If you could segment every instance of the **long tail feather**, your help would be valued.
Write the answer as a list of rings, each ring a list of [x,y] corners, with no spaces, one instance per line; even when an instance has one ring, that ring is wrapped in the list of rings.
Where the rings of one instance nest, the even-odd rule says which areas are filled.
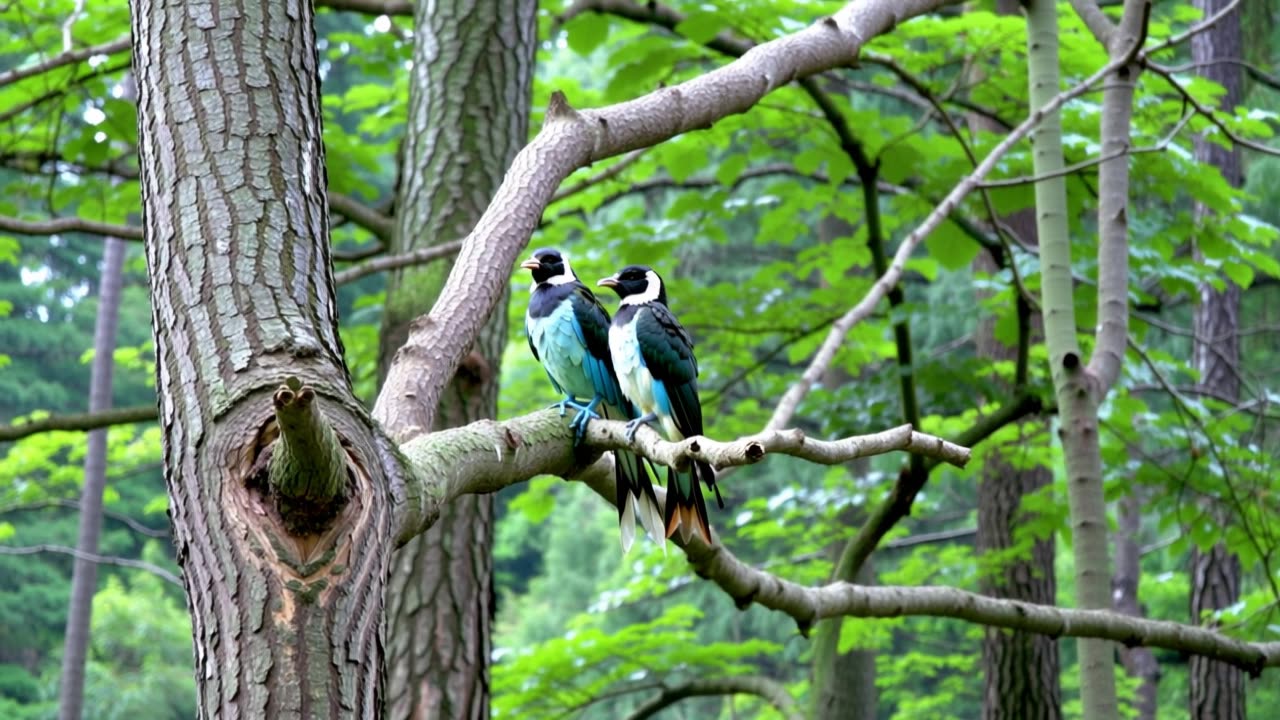
[[[627,532],[634,539],[634,523],[637,516],[648,535],[666,551],[665,542],[666,536],[662,533],[661,512],[651,480],[642,458],[628,451],[619,450],[615,454],[616,500],[620,515],[620,523],[624,537],[624,552],[631,546],[625,539]],[[623,524],[630,521],[629,529]]]
[[[669,468],[667,476],[667,502],[665,515],[666,535],[670,538],[679,528],[682,538],[687,543],[697,531],[708,545],[712,544],[711,534],[705,502],[698,478],[704,471],[696,465],[692,471],[681,473]]]

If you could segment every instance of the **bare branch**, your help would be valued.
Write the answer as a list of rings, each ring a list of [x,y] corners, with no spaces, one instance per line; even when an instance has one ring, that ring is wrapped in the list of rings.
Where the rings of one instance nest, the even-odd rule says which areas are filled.
[[[1195,35],[1208,30],[1230,14],[1240,4],[1240,0],[1233,0],[1213,15],[1183,32],[1142,50],[1137,59],[1144,61],[1157,52],[1179,44],[1188,40]]]
[[[770,453],[786,455],[825,465],[841,464],[858,458],[898,451],[906,451],[961,467],[966,466],[972,451],[937,437],[914,431],[910,425],[904,425],[878,433],[828,441],[807,438],[800,429],[770,430],[724,443],[697,435],[675,443],[662,439],[657,432],[646,426],[640,427],[631,443],[625,437],[626,424],[620,421],[591,421],[584,440],[592,446],[605,449],[630,449],[658,463],[683,470],[693,459],[708,462],[718,469],[757,463]]]
[[[0,515],[23,511],[33,511],[53,507],[62,507],[79,511],[81,507],[79,500],[67,498],[59,498],[35,502],[0,506]],[[126,514],[104,509],[103,516],[124,524],[134,531],[149,537],[160,538],[166,538],[170,536],[167,529],[151,528]]]
[[[1280,642],[1250,643],[1227,637],[1212,629],[1126,616],[1112,611],[1068,609],[993,598],[949,587],[863,586],[840,582],[809,588],[746,565],[718,541],[712,547],[695,538],[683,548],[696,573],[718,584],[742,610],[754,603],[792,616],[803,634],[817,621],[835,616],[881,618],[920,616],[953,618],[987,626],[1040,633],[1054,637],[1087,637],[1113,640],[1130,646],[1144,645],[1206,656],[1242,667],[1256,676],[1266,667],[1280,667]],[[571,476],[609,501],[616,496],[611,457],[606,457]],[[660,502],[665,493],[657,487]]]
[[[1092,86],[1128,61],[1128,56],[1112,61],[1077,85],[1055,96],[1050,102],[1033,112],[995,147],[975,170],[959,182],[916,229],[903,239],[887,271],[876,281],[863,299],[836,322],[799,380],[789,388],[777,406],[766,428],[777,429],[788,424],[804,398],[830,366],[849,331],[859,322],[871,314],[878,303],[899,280],[910,256],[923,239],[947,218],[964,197],[980,183],[1006,153],[1046,117],[1067,102],[1087,92]]]
[[[788,720],[801,720],[803,716],[794,698],[781,683],[763,676],[738,676],[719,678],[701,678],[671,687],[663,687],[659,694],[641,705],[628,716],[627,720],[646,720],[668,707],[688,698],[742,694],[755,695],[771,705]]]
[[[1265,667],[1280,667],[1280,643],[1249,643],[1228,637],[1213,630],[1171,622],[1132,618],[1112,611],[1068,609],[993,598],[948,587],[859,586],[847,583],[834,583],[819,587],[802,586],[750,567],[735,558],[721,545],[710,547],[696,541],[686,548],[691,564],[700,573],[715,581],[743,607],[754,602],[794,617],[802,632],[819,620],[835,616],[888,618],[914,616],[950,617],[988,626],[1040,633],[1054,637],[1085,637],[1112,640],[1128,645],[1154,646],[1214,658],[1243,668],[1256,676]]]
[[[0,88],[4,87],[22,80],[99,55],[108,55],[130,49],[130,39],[127,35],[113,41],[81,49],[63,52],[34,65],[16,68],[0,74]]]
[[[87,431],[115,425],[154,421],[157,417],[157,409],[155,405],[145,405],[111,409],[103,412],[53,415],[38,419],[8,425],[0,426],[0,442],[14,441],[39,433],[51,431]]]
[[[184,587],[181,581],[176,575],[161,567],[147,562],[125,558],[86,553],[71,547],[51,544],[39,544],[41,545],[13,547],[0,545],[0,555],[26,555],[42,553],[57,553],[69,555],[81,560],[98,563],[138,569],[151,573],[180,588]]]
[[[637,99],[597,110],[575,111],[561,93],[553,94],[546,111],[546,123],[537,137],[518,154],[488,208],[464,243],[454,267],[431,313],[415,323],[392,365],[374,411],[375,417],[387,422],[403,408],[436,404],[438,397],[509,282],[509,271],[559,185],[571,172],[591,162],[656,144],[678,134],[704,128],[729,115],[746,111],[764,96],[796,79],[850,63],[866,41],[917,15],[938,9],[946,0],[872,0],[855,3],[801,31],[758,46],[737,61],[676,86],[664,88]]]
[[[375,273],[433,262],[456,254],[462,245],[462,241],[455,241],[438,245],[420,248],[400,255],[376,257],[357,265],[335,273],[335,283],[340,285],[352,282]]]
[[[390,242],[394,231],[394,219],[387,215],[363,203],[348,195],[330,192],[328,196],[330,210],[341,215],[356,225],[365,229],[383,242]]]
[[[1070,0],[1070,4],[1098,42],[1105,48],[1109,48],[1117,27],[1105,14],[1094,0]]]
[[[6,216],[0,216],[0,231],[8,232],[21,235],[44,236],[78,232],[108,237],[115,237],[125,240],[142,241],[142,228],[138,226],[117,225],[89,220],[77,217],[62,217],[48,220],[32,221]]]
[[[640,159],[650,148],[642,148],[627,154],[621,161],[611,165],[604,170],[573,185],[558,191],[552,198],[551,203],[559,202],[599,184],[615,178],[627,168]]]
[[[1039,175],[984,181],[979,187],[986,188],[1001,188],[1032,184],[1055,177],[1068,176],[1118,157],[1161,152],[1165,150],[1195,114],[1187,113],[1182,116],[1170,132],[1153,145],[1134,148],[1121,148],[1109,153],[1065,166],[1059,170]]]
[[[1203,104],[1190,93],[1177,80],[1171,70],[1151,60],[1146,60],[1144,67],[1162,78],[1190,105],[1235,144],[1267,155],[1280,156],[1280,149],[1275,148],[1243,137],[1228,127],[1221,119],[1216,110]]]

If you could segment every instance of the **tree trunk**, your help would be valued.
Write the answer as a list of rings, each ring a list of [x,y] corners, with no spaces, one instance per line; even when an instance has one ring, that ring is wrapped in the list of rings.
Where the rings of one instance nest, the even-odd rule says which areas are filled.
[[[59,720],[79,720],[82,715],[86,654],[89,641],[93,600],[97,585],[97,564],[78,556],[74,565],[59,690]],[[106,238],[94,335],[94,357],[91,368],[89,413],[101,412],[111,407],[113,370],[125,243],[117,238]],[[89,432],[84,463],[84,481],[81,497],[77,550],[87,555],[97,555],[102,523],[103,495],[105,484],[108,429],[103,428]]]
[[[1240,355],[1238,331],[1240,288],[1225,277],[1226,287],[1221,293],[1205,283],[1200,289],[1200,302],[1194,314],[1195,341],[1193,355],[1203,389],[1234,402],[1239,396],[1238,372]],[[1243,57],[1239,7],[1208,28],[1192,37],[1192,58],[1200,75],[1226,88],[1219,105],[1229,111],[1242,102],[1242,80],[1240,66],[1221,60]],[[1245,676],[1240,669],[1200,656],[1191,657],[1189,673],[1189,705],[1192,719],[1236,720],[1245,717]],[[1190,559],[1192,584],[1190,606],[1192,623],[1199,623],[1203,613],[1234,605],[1240,597],[1240,563],[1221,542],[1205,553],[1195,548]],[[1228,149],[1198,138],[1195,145],[1195,160],[1216,166],[1228,183],[1237,188],[1243,184],[1243,171],[1240,154],[1236,148]],[[1229,0],[1194,0],[1206,18],[1227,7]],[[1198,225],[1210,224],[1209,210],[1197,202],[1195,210]]]
[[[464,238],[482,215],[517,151],[526,143],[536,44],[536,0],[455,0],[416,4],[414,58],[393,251],[398,253]],[[488,668],[494,600],[492,557],[493,505],[492,495],[466,495],[446,506],[435,525],[397,551],[389,581],[388,714],[390,718],[484,718],[489,716]],[[507,296],[503,297],[435,409],[423,408],[413,423],[424,428],[442,429],[496,416],[500,364],[507,333]],[[408,334],[410,322],[432,306],[453,264],[448,261],[390,276],[380,344],[380,367],[385,370]],[[392,424],[387,429],[397,435],[401,429]]]
[[[1138,599],[1141,574],[1139,532],[1141,525],[1141,514],[1142,502],[1138,494],[1138,488],[1130,488],[1130,492],[1121,499],[1119,511],[1119,529],[1116,542],[1116,564],[1113,591],[1116,611],[1134,617],[1144,617],[1145,613]],[[1123,647],[1120,651],[1121,660],[1129,676],[1141,679],[1137,694],[1136,708],[1140,720],[1155,720],[1158,700],[1157,692],[1160,672],[1158,662],[1149,647]]]
[[[984,689],[982,717],[986,720],[1055,720],[1061,717],[1060,660],[1056,639],[1041,635],[988,628],[984,631],[983,650]],[[1001,458],[999,450],[986,462],[978,489],[978,529],[975,546],[979,555],[1006,550],[1014,545],[1014,530],[1027,519],[1020,514],[1022,499],[1052,482],[1052,471],[1046,467],[1019,469]],[[980,586],[982,592],[993,597],[1043,604],[1056,604],[1055,541],[1052,536],[1034,541],[1030,557],[1007,558],[999,570],[983,573]],[[979,355],[995,361],[1016,361],[1020,350],[996,341],[994,319],[981,323],[976,345]],[[1038,244],[1034,209],[1025,209],[1001,220],[1027,244]],[[1020,322],[1025,322],[1026,343],[1042,342],[1042,320],[1019,300]],[[1018,0],[997,0],[997,14],[1016,15],[1022,11]],[[1007,389],[1010,395],[1025,391],[1025,355],[1018,376]],[[998,132],[992,120],[975,114],[970,119],[970,127]],[[983,251],[975,261],[976,269],[995,271],[996,260]],[[1019,424],[1024,435],[1039,432],[1038,421]]]
[[[138,85],[141,186],[157,360],[159,408],[174,541],[192,621],[200,718],[377,717],[382,704],[382,601],[394,530],[392,494],[402,497],[405,484],[399,456],[352,393],[338,334],[328,239],[324,156],[312,5],[306,0],[246,0],[200,5],[149,0],[132,0],[133,62]],[[262,464],[280,425],[273,420],[273,394],[291,376],[313,391],[312,401],[344,444],[326,447],[348,456],[341,504],[302,511],[280,498],[281,483],[262,485]]]

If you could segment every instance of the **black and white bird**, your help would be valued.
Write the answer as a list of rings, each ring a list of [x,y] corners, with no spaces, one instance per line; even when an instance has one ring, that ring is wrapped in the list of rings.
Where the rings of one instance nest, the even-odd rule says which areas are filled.
[[[657,423],[660,433],[669,441],[679,441],[691,436],[703,434],[703,419],[697,386],[698,368],[692,339],[668,307],[665,289],[659,275],[648,266],[632,265],[598,282],[598,286],[612,288],[622,300],[608,333],[608,344],[622,393],[633,403],[641,414],[629,422],[629,436],[633,436],[640,424]],[[714,492],[720,507],[724,507],[715,479],[714,469],[708,462],[695,461],[682,473],[669,468],[664,521],[668,538],[679,528],[683,539],[687,542],[696,531],[709,545],[712,541],[706,506],[700,484],[705,483]]]
[[[544,368],[556,390],[566,396],[557,404],[563,417],[568,407],[578,411],[572,422],[576,440],[580,440],[590,419],[602,416],[629,420],[637,416],[636,410],[622,392],[611,359],[608,342],[610,316],[589,288],[578,279],[564,254],[554,249],[539,249],[520,266],[531,271],[533,283],[526,315],[526,328],[531,352]],[[661,511],[644,459],[629,451],[615,451],[617,501],[623,551],[628,552],[634,541],[636,516],[650,537],[665,548]]]

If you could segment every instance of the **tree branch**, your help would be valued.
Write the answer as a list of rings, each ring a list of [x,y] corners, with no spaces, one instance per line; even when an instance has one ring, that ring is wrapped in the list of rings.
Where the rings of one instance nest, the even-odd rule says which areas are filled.
[[[6,216],[0,216],[0,231],[32,236],[47,236],[74,232],[92,234],[107,237],[116,237],[124,240],[139,241],[143,239],[142,227],[138,226],[109,224],[76,217],[63,217],[39,221],[32,221]]]
[[[172,573],[163,568],[147,562],[125,558],[87,553],[68,546],[45,544],[13,547],[0,545],[0,555],[26,555],[42,553],[56,553],[65,554],[85,561],[138,569],[151,573],[180,588],[184,587],[180,579]]]
[[[724,443],[697,436],[675,443],[663,440],[652,428],[641,427],[632,442],[626,439],[626,424],[620,421],[596,420],[589,422],[584,441],[575,458],[573,431],[556,410],[550,409],[498,422],[483,420],[458,428],[418,435],[400,447],[414,473],[413,480],[396,499],[403,517],[397,535],[401,543],[434,523],[442,505],[463,494],[494,492],[541,474],[571,477],[595,461],[604,449],[628,448],[659,464],[682,468],[692,459],[707,461],[720,468],[757,463],[770,453],[788,455],[821,464],[835,464],[866,456],[902,450],[962,466],[969,460],[970,450],[903,426],[879,433],[829,441],[808,439],[798,430],[770,431]]]
[[[33,511],[53,507],[62,507],[80,511],[81,506],[78,500],[67,498],[59,498],[27,503],[0,506],[0,515],[22,511]],[[128,515],[110,510],[105,509],[101,512],[105,517],[115,520],[124,524],[134,531],[149,537],[158,538],[168,538],[170,535],[167,529],[152,528],[136,520]]]
[[[741,694],[755,695],[771,705],[788,720],[801,720],[802,716],[794,699],[781,683],[763,676],[738,676],[719,678],[701,678],[671,687],[663,687],[659,694],[642,704],[628,716],[626,720],[647,720],[662,710],[687,698]]]
[[[397,255],[376,257],[357,265],[335,273],[334,278],[337,285],[349,283],[375,273],[428,263],[454,255],[462,247],[462,241],[455,241],[423,248]]]
[[[597,160],[650,146],[682,133],[706,127],[728,115],[746,111],[768,93],[798,78],[850,63],[865,42],[914,16],[940,8],[946,0],[868,0],[849,4],[835,14],[799,32],[760,45],[735,62],[678,85],[657,90],[641,98],[597,110],[575,111],[560,92],[552,95],[540,134],[517,155],[489,207],[466,240],[438,301],[428,315],[413,324],[406,342],[394,358],[374,411],[375,416],[386,419],[399,413],[397,409],[435,402],[509,282],[509,271],[559,185],[573,170]]]
[[[295,377],[290,377],[272,396],[279,437],[272,445],[267,464],[267,477],[271,492],[286,528],[293,533],[315,532],[324,529],[341,508],[345,499],[345,488],[348,475],[348,460],[337,434],[321,409],[315,404],[316,392]]]
[[[862,586],[838,582],[819,587],[805,587],[742,564],[721,545],[710,547],[695,540],[687,549],[690,561],[698,572],[716,581],[742,608],[754,602],[792,616],[804,633],[815,621],[839,615],[868,618],[889,618],[913,616],[949,617],[988,626],[1040,633],[1054,637],[1080,637],[1113,640],[1129,646],[1153,646],[1209,657],[1241,667],[1257,677],[1264,667],[1280,667],[1280,642],[1250,643],[1231,638],[1209,629],[1169,622],[1134,618],[1111,611],[1068,609],[993,598],[948,587]]]
[[[0,73],[0,88],[7,86],[33,76],[37,75],[99,55],[108,55],[130,49],[130,39],[127,35],[113,41],[80,49],[60,53],[34,65],[16,68],[5,72]]]
[[[1045,118],[1070,100],[1084,94],[1097,82],[1125,64],[1127,57],[1112,61],[1077,85],[1060,93],[1031,114],[1002,140],[974,170],[957,184],[916,229],[903,239],[887,271],[876,282],[860,302],[834,323],[825,340],[798,381],[789,388],[780,401],[766,427],[774,429],[787,425],[804,398],[830,365],[849,331],[859,322],[869,316],[879,302],[898,281],[912,252],[958,205],[963,198],[981,182],[1003,156]]]
[[[330,210],[338,213],[356,225],[367,230],[384,243],[390,242],[394,231],[394,219],[387,215],[363,203],[348,195],[330,192],[328,196]]]
[[[53,415],[8,425],[0,426],[0,442],[15,441],[39,433],[51,431],[87,431],[115,425],[154,421],[157,417],[157,409],[154,404],[110,409],[104,412]]]
[[[748,566],[734,556],[721,542],[710,547],[695,537],[688,545],[672,539],[683,548],[696,573],[720,586],[742,610],[754,603],[790,615],[804,635],[815,622],[839,615],[864,618],[889,618],[921,616],[953,618],[987,626],[1038,633],[1056,637],[1083,637],[1113,640],[1130,646],[1143,645],[1206,656],[1242,667],[1256,676],[1266,667],[1280,667],[1280,642],[1250,643],[1231,638],[1212,630],[1171,622],[1129,617],[1112,611],[1067,609],[994,598],[948,587],[863,586],[840,582],[809,588]],[[583,482],[611,503],[615,495],[612,461],[607,457],[578,471],[569,478]],[[661,502],[665,494],[662,488],[655,488]]]

